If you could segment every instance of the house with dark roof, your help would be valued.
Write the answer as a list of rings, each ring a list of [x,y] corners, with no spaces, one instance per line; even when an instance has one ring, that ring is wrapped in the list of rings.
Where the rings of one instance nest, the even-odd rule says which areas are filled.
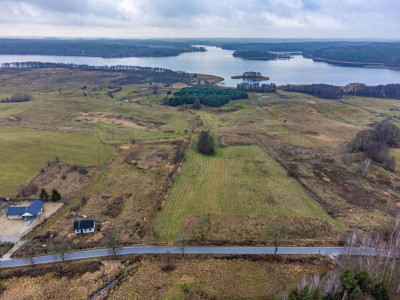
[[[7,211],[6,214],[6,218],[9,219],[14,219],[31,220],[37,218],[37,216],[41,214],[43,210],[44,203],[43,202],[39,200],[34,200],[29,206],[25,207],[20,206],[14,207],[16,206],[10,206]]]
[[[92,219],[86,219],[84,220],[75,220],[74,223],[74,230],[76,234],[86,233],[90,233],[94,232],[95,228],[95,221]]]

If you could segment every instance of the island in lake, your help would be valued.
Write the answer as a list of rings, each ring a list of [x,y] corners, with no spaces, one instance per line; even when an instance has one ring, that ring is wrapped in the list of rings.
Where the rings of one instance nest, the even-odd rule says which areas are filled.
[[[232,79],[244,79],[256,81],[261,81],[268,80],[271,78],[264,76],[262,76],[260,72],[259,72],[247,71],[249,72],[245,72],[241,75],[231,76]]]
[[[266,51],[250,50],[237,50],[232,54],[235,58],[236,57],[253,60],[289,60],[291,57],[291,55],[287,53],[275,53]]]

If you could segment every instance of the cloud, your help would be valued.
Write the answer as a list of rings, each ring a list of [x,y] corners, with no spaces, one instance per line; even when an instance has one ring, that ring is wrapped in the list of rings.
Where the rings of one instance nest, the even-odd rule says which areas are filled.
[[[400,38],[397,28],[400,28],[400,19],[398,15],[400,8],[400,0],[287,0],[283,1],[271,0],[168,0],[35,0],[0,0],[0,31],[3,36],[21,35],[48,36],[72,36],[137,37],[317,37],[344,38],[348,37],[359,38]]]

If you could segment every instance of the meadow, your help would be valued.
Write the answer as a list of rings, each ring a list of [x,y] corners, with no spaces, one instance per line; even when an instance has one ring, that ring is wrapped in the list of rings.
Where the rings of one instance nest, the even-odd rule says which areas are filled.
[[[218,149],[216,157],[205,157],[193,149],[188,152],[182,171],[165,201],[162,211],[157,221],[162,239],[173,240],[181,228],[183,219],[189,215],[225,214],[242,215],[255,215],[317,218],[332,221],[319,205],[311,198],[293,178],[289,177],[284,169],[258,146],[236,146]]]
[[[57,156],[60,161],[87,166],[100,165],[109,160],[113,155],[113,147],[100,143],[97,137],[85,135],[77,133],[54,132],[12,127],[0,127],[0,165],[2,166],[0,170],[0,178],[1,186],[0,195],[10,196],[17,190],[20,185],[28,183],[33,176],[49,161],[55,161]]]

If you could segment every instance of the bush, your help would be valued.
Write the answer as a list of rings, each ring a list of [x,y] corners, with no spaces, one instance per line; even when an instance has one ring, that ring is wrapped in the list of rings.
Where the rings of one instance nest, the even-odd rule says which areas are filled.
[[[45,189],[41,189],[40,196],[39,196],[41,200],[41,201],[46,202],[49,200],[49,196],[46,190]]]
[[[16,93],[11,96],[11,98],[6,98],[1,100],[2,103],[22,102],[30,101],[32,100],[32,96],[28,94]]]
[[[186,154],[184,150],[182,150],[179,146],[177,150],[177,151],[173,159],[173,163],[176,164],[185,160]]]
[[[18,193],[17,198],[25,198],[35,194],[38,192],[38,188],[36,184],[34,183],[30,183],[27,185],[21,185]]]
[[[162,262],[163,264],[162,271],[166,272],[170,272],[174,270],[175,268],[174,262],[174,258],[172,254],[168,251],[166,253],[162,255]]]
[[[214,140],[212,136],[210,135],[208,131],[201,131],[199,138],[198,144],[198,148],[199,152],[205,155],[215,155],[215,151]]]
[[[375,300],[390,300],[388,293],[388,291],[386,286],[383,282],[379,282],[381,283],[376,284],[371,294]]]
[[[395,171],[396,167],[396,161],[395,157],[391,156],[393,157],[387,158],[386,158],[383,164],[384,168],[389,171]]]
[[[55,189],[54,188],[51,195],[51,199],[53,202],[57,202],[61,200],[61,196],[59,192]]]
[[[113,201],[108,204],[103,214],[110,217],[118,217],[122,211],[122,210],[124,206],[124,198],[120,197],[116,197]]]
[[[288,175],[294,178],[296,178],[300,177],[300,172],[297,164],[293,163],[292,163],[288,165],[287,168]]]

